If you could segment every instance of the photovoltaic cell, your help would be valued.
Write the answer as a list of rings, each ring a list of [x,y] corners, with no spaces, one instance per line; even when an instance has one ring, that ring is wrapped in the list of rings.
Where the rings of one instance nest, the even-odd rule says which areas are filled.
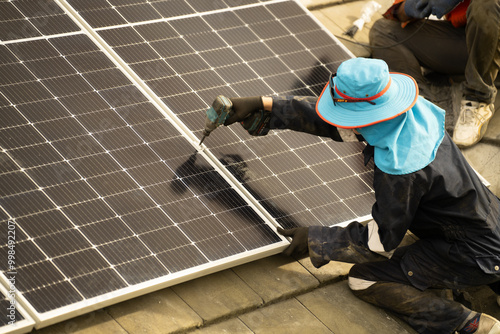
[[[15,0],[7,2],[0,2],[0,41],[6,41],[34,37],[73,32],[80,30],[78,26],[64,12],[53,0],[40,1],[20,0]]]
[[[20,298],[36,317],[37,325],[42,327],[50,310],[69,318],[73,309],[85,309],[97,301],[111,300],[124,290],[136,295],[155,279],[166,287],[169,277],[224,264],[283,244],[263,216],[271,216],[284,227],[335,224],[368,215],[373,198],[371,166],[363,167],[360,154],[364,144],[339,144],[327,139],[289,131],[273,131],[265,137],[251,137],[239,126],[221,127],[205,141],[210,154],[198,153],[190,138],[200,138],[206,111],[215,96],[286,95],[319,95],[329,75],[349,54],[294,1],[221,0],[107,1],[68,0],[60,2],[70,10],[70,16],[53,0],[16,0],[0,3],[0,227],[4,229],[12,221],[16,227],[16,268]],[[71,11],[76,11],[126,65],[123,69],[97,44],[102,42],[81,29]],[[157,104],[163,102],[182,125],[174,125]],[[6,259],[8,248],[6,234],[1,233],[0,254]],[[244,199],[234,179],[241,183],[251,200]],[[223,166],[233,177],[227,178],[213,165]],[[33,325],[25,315],[17,313],[17,320]],[[0,266],[6,286],[6,261]],[[143,80],[138,84],[127,72]]]
[[[148,1],[144,0],[124,1],[97,1],[75,0],[66,1],[94,28],[106,27],[160,19],[167,19],[182,16],[222,10],[235,7],[254,4],[263,3],[270,0],[218,0],[210,1],[188,0]]]

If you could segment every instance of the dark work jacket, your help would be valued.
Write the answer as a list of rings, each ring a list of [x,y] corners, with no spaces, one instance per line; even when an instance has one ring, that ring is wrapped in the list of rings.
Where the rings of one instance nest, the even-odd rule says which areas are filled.
[[[481,181],[449,136],[446,134],[433,161],[421,170],[406,175],[391,175],[383,172],[375,166],[374,177],[375,202],[372,208],[372,217],[378,227],[378,235],[385,251],[390,252],[397,248],[408,230],[421,239],[431,240],[436,251],[441,256],[448,256],[455,261],[458,253],[461,263],[479,266],[485,273],[500,275],[500,201]],[[381,259],[380,255],[373,253],[368,246],[368,227],[357,222],[353,222],[345,227],[333,227],[315,226],[309,228],[309,245],[311,261],[317,268],[333,260],[357,263]],[[316,97],[293,97],[273,97],[273,110],[269,128],[301,131],[342,141],[340,134],[335,127],[321,120],[315,111]],[[370,158],[373,150],[365,149],[365,154]],[[411,263],[401,265],[411,267]]]

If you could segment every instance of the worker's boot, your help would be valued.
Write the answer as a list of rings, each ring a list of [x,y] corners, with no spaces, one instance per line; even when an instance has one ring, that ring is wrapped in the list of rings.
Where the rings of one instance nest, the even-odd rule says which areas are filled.
[[[482,139],[486,131],[488,123],[492,117],[494,112],[494,105],[475,101],[466,100],[462,100],[460,113],[454,129],[453,140],[459,147],[466,147],[474,145]]]
[[[465,326],[457,333],[464,334],[500,334],[500,321],[484,313],[480,313],[475,316],[466,323]]]

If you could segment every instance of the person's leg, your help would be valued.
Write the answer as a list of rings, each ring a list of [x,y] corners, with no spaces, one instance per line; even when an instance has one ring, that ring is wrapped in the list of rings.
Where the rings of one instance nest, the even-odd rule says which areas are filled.
[[[500,65],[500,0],[483,0],[481,1],[472,1],[467,11],[467,23],[465,31],[469,57],[465,69],[464,95],[470,99],[489,104],[493,103],[495,99],[497,90],[494,83],[498,73]]]
[[[467,147],[475,144],[481,140],[485,133],[489,122],[494,113],[494,102],[497,91],[494,82],[497,76],[500,65],[500,0],[485,0],[483,1],[471,1],[467,11],[466,37],[469,57],[465,69],[465,81],[463,85],[463,95],[460,113],[453,134],[453,140],[459,147]]]
[[[349,274],[349,285],[354,295],[369,303],[393,312],[405,321],[419,333],[451,333],[463,324],[471,314],[470,310],[458,303],[438,296],[431,292],[419,290],[410,284],[398,261],[390,261],[362,264],[354,265]],[[383,271],[392,275],[380,275],[378,275]]]
[[[462,328],[471,318],[475,318],[478,314],[456,302],[426,291],[427,288],[448,288],[455,289],[478,285],[491,284],[498,281],[498,277],[485,274],[476,266],[460,261],[460,255],[452,254],[457,261],[450,260],[449,255],[439,256],[441,247],[433,247],[432,243],[421,240],[414,244],[397,250],[392,258],[388,261],[357,264],[352,268],[349,274],[349,285],[355,295],[364,300],[375,305],[392,311],[405,320],[416,330],[421,333],[449,333]]]
[[[382,308],[390,310],[395,313],[419,333],[452,333],[468,320],[471,311],[458,303],[435,295],[434,293],[426,291],[423,292],[412,286],[400,283],[384,282],[378,282],[369,288],[353,292],[357,297],[367,302]]]
[[[497,296],[497,303],[499,307],[500,305],[500,281],[495,283],[489,285],[489,286]]]
[[[454,28],[449,22],[428,20],[424,24],[423,20],[411,23],[402,29],[399,22],[386,19],[379,19],[374,24],[369,33],[370,44],[372,48],[372,57],[386,61],[391,71],[406,73],[414,77],[419,84],[426,83],[421,71],[421,66],[439,73],[452,75],[457,74],[463,74],[467,60],[467,49],[465,39],[465,28]],[[391,45],[404,42],[396,46]]]

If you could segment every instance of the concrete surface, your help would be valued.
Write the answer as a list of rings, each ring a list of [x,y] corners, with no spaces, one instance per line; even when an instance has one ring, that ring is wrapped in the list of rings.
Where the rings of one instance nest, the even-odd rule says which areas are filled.
[[[189,306],[181,297],[179,294],[175,293],[172,289],[168,288],[130,300],[132,301],[117,304],[107,310],[107,312],[126,333],[167,333],[173,330],[178,331],[186,330],[203,325],[203,319],[196,311],[196,305]],[[216,277],[212,276],[208,278],[212,280]],[[194,287],[192,291],[197,291]]]
[[[311,290],[317,287],[320,282],[305,268],[298,262],[290,259],[289,257],[278,255],[240,266],[233,269],[236,274],[241,279],[254,291],[261,297],[265,304],[286,298],[293,295]]]
[[[297,296],[299,301],[334,333],[353,333],[366,334],[372,333],[375,327],[377,333],[393,333],[406,334],[415,332],[408,325],[401,321],[390,316],[384,311],[378,308],[353,297],[346,281],[335,284],[327,285],[323,288],[317,289],[310,293]]]
[[[262,305],[263,301],[257,293],[231,270],[227,270],[171,287],[177,295],[184,301],[202,318],[204,322],[212,322],[222,318],[228,317],[236,313],[240,313],[250,309],[254,309]]]
[[[350,264],[334,262],[318,270],[313,267],[308,259],[294,261],[281,255],[271,257],[220,272],[137,298],[33,332],[44,334],[76,333],[80,334],[137,333],[282,333],[334,333],[338,334],[377,333],[415,333],[407,325],[392,315],[355,298],[349,290],[344,279],[350,268]],[[463,152],[473,167],[491,183],[490,189],[499,197],[500,189],[500,97],[495,103],[497,111],[482,142]],[[365,1],[348,2],[321,0],[300,0],[305,4],[316,9],[311,12],[335,35],[341,35],[358,16]],[[464,291],[465,300],[476,310],[500,318],[500,308],[496,303],[496,296],[485,286]],[[346,46],[357,56],[369,56],[368,49],[345,41]],[[368,43],[369,24],[355,36],[354,40]],[[392,0],[377,1],[382,5],[381,13],[391,4]],[[329,7],[329,2],[337,5]]]

